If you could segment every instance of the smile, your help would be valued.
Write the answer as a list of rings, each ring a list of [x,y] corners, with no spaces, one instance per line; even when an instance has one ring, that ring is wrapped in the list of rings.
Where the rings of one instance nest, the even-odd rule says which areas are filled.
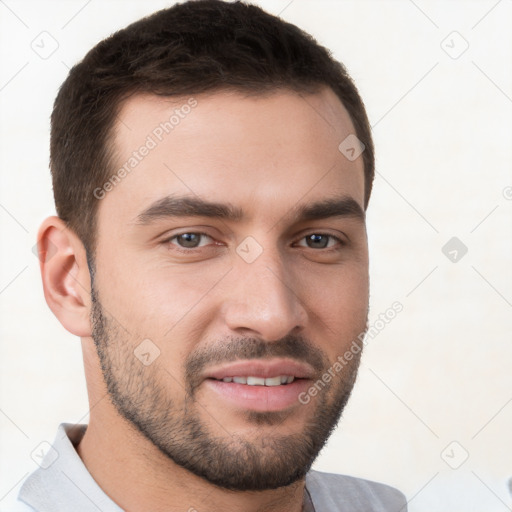
[[[295,376],[285,375],[280,376],[263,378],[264,377],[249,376],[245,376],[225,377],[221,379],[214,379],[216,380],[220,380],[228,383],[233,382],[239,384],[243,384],[251,386],[277,386],[289,384],[295,380]]]
[[[307,389],[315,375],[315,371],[308,362],[287,358],[272,358],[267,359],[237,360],[210,368],[203,373],[203,381],[205,392],[211,393],[215,403],[221,403],[238,410],[248,410],[264,412],[284,410],[299,406],[298,395]]]

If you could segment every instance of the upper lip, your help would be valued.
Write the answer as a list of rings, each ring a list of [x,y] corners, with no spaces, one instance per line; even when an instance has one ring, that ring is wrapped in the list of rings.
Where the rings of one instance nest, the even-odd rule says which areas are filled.
[[[263,360],[241,360],[220,366],[205,372],[205,378],[222,379],[226,377],[249,376],[267,378],[286,375],[301,378],[310,379],[314,374],[313,368],[309,364],[290,359],[271,359]]]

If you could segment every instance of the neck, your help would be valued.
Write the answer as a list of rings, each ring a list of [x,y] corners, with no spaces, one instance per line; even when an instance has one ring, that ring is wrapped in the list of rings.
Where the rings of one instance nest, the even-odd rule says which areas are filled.
[[[153,512],[204,512],[233,512],[242,510],[246,512],[302,512],[305,484],[305,479],[300,480],[288,486],[264,491],[232,491],[220,488],[193,474],[175,463],[161,452],[125,419],[120,416],[108,397],[106,386],[98,369],[100,365],[95,351],[90,343],[85,345],[84,358],[86,373],[94,377],[87,380],[90,409],[90,420],[85,434],[76,449],[90,474],[105,493],[126,512],[136,512],[149,509]]]

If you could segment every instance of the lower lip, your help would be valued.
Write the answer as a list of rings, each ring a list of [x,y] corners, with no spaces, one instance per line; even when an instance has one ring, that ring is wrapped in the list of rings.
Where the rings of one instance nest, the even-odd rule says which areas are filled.
[[[277,386],[253,386],[231,382],[229,383],[213,379],[207,379],[203,383],[224,400],[239,408],[260,412],[275,411],[279,411],[300,404],[298,397],[300,393],[305,391],[309,385],[309,379],[298,379],[289,384]]]

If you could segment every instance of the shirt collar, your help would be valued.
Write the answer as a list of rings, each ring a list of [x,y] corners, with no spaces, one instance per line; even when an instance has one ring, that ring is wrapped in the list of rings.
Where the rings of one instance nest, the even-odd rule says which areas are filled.
[[[123,512],[121,508],[110,499],[94,480],[86,468],[75,449],[85,432],[86,425],[61,424],[58,429],[55,441],[40,464],[40,468],[31,474],[24,483],[20,490],[19,499],[38,511],[53,512],[62,512],[72,510],[79,512]]]
[[[37,511],[54,512],[68,512],[72,510],[76,512],[124,512],[114,501],[112,501],[91,476],[75,449],[85,433],[87,425],[76,425],[63,423],[59,427],[53,445],[49,448],[38,469],[29,476],[22,486],[19,493],[19,499],[33,508]],[[315,512],[309,491],[305,489],[303,512]]]

